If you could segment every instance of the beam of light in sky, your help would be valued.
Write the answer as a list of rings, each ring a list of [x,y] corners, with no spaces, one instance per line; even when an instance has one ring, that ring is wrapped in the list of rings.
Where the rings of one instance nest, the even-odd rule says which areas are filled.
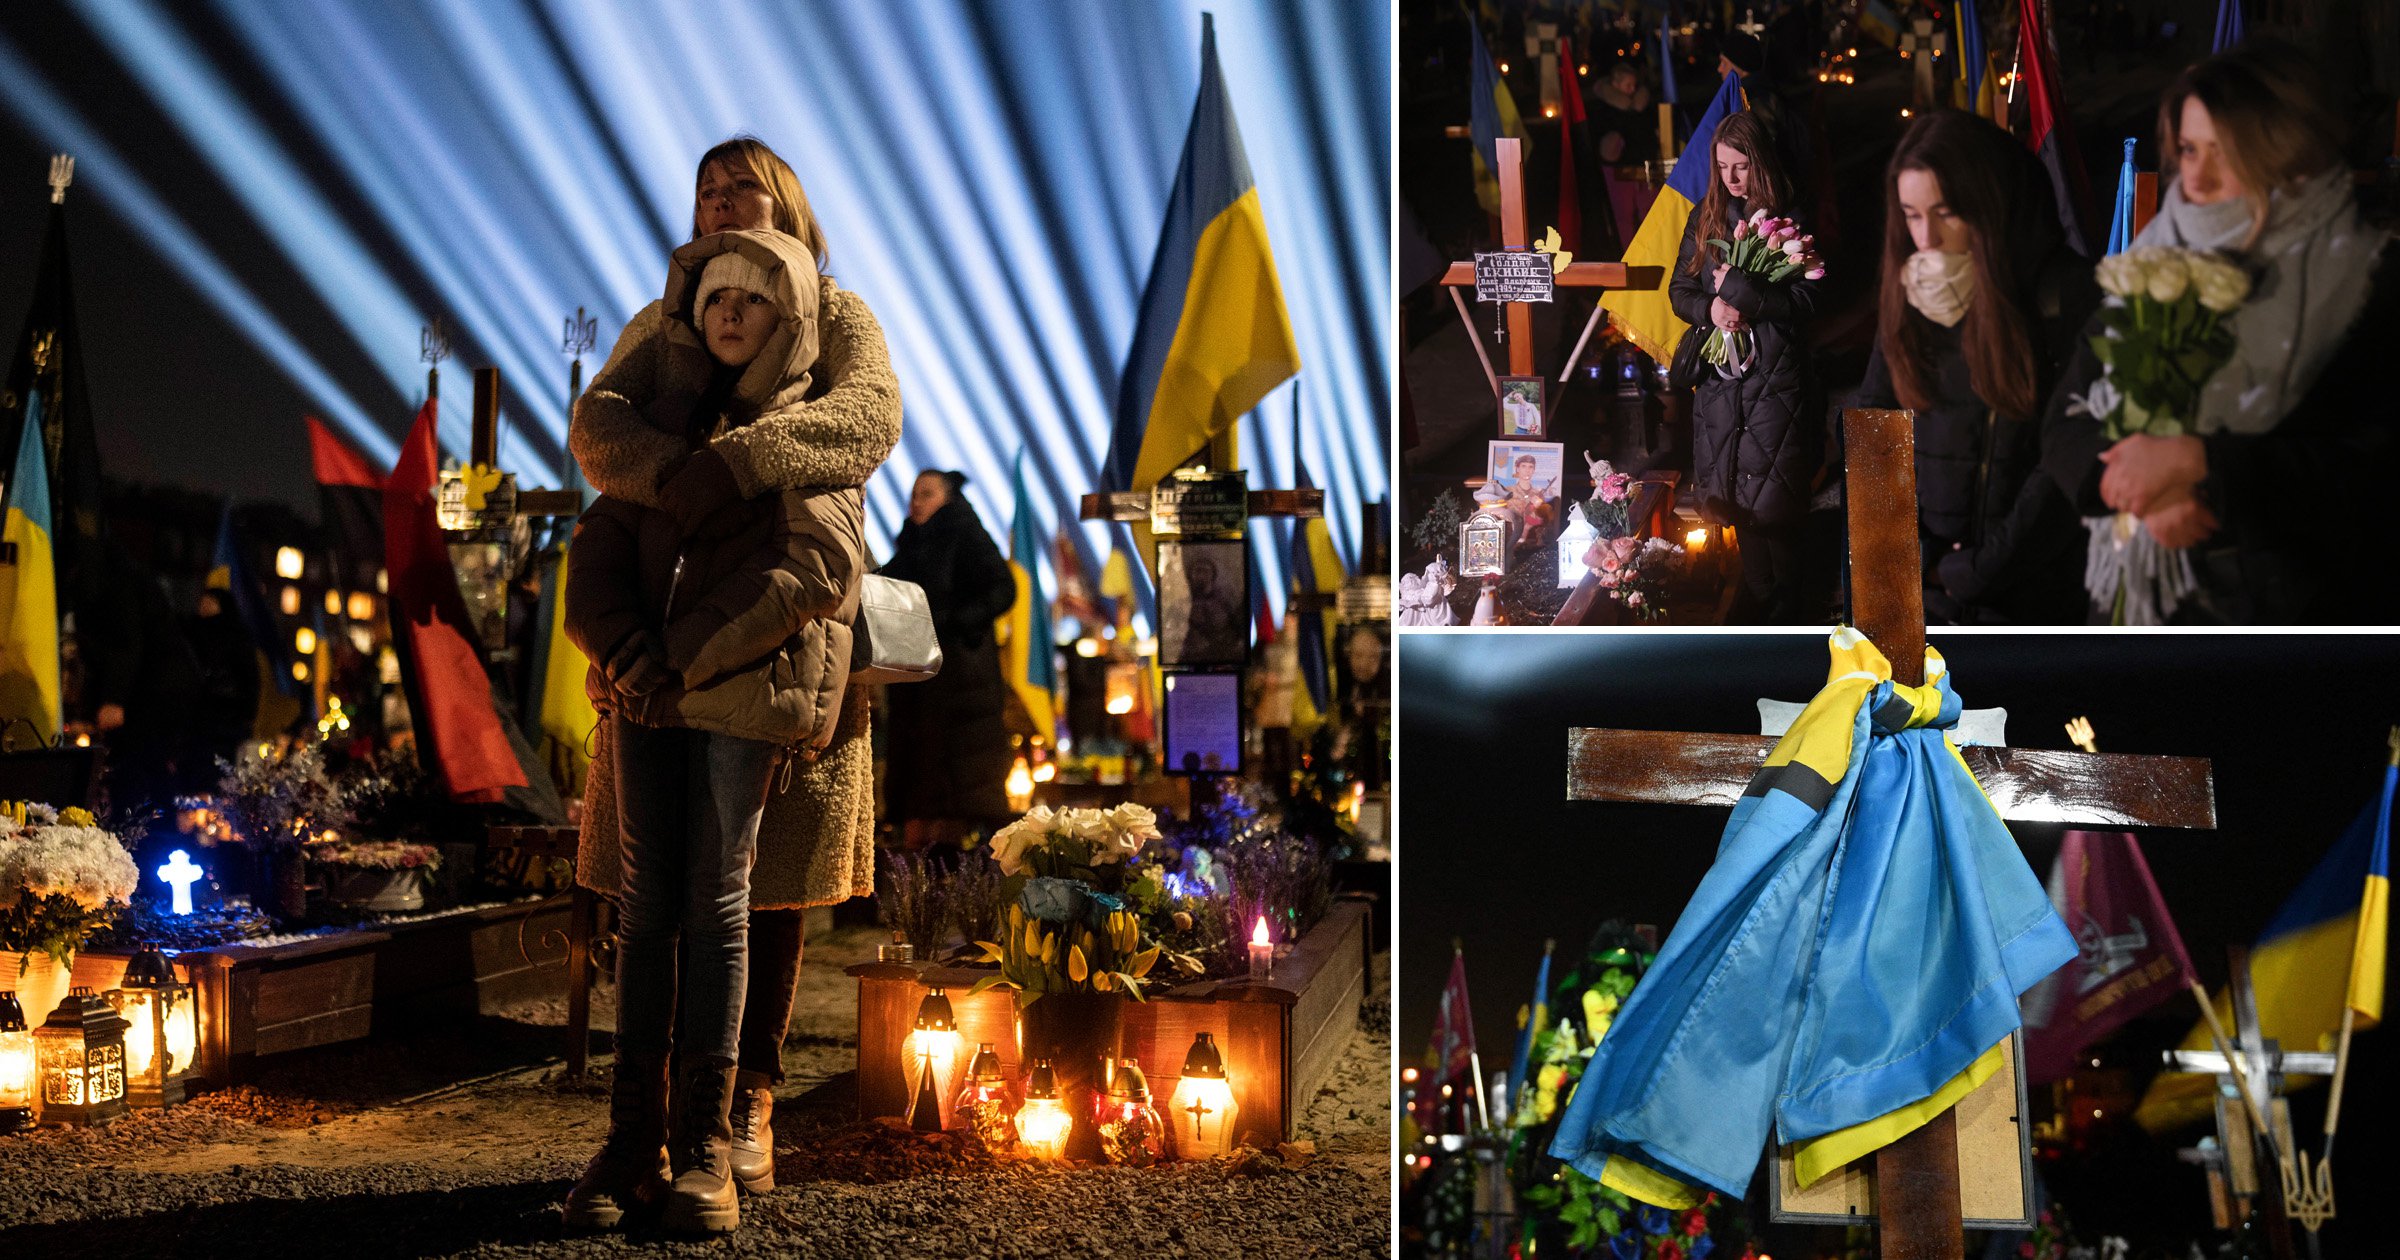
[[[486,363],[503,368],[512,439],[502,457],[532,484],[554,484],[567,421],[557,340],[561,317],[581,305],[599,318],[605,346],[663,285],[666,253],[689,233],[694,161],[727,135],[753,133],[794,163],[830,245],[830,275],[865,298],[883,325],[908,408],[902,445],[868,487],[870,544],[887,554],[918,470],[946,466],[969,474],[968,497],[996,537],[1009,528],[1009,465],[1024,448],[1039,535],[1076,528],[1094,571],[1113,544],[1108,530],[1075,522],[1076,499],[1095,484],[1122,366],[1197,89],[1201,0],[727,4],[499,0],[215,2],[211,15],[237,49],[215,48],[150,0],[73,0],[72,8],[141,87],[402,398],[418,397],[417,326],[439,313],[457,329],[452,381]],[[1243,423],[1243,461],[1258,486],[1291,484],[1296,457],[1324,489],[1336,549],[1356,563],[1360,503],[1389,495],[1389,10],[1375,1],[1214,0],[1221,54],[1305,366]],[[180,210],[113,177],[100,200],[135,221],[254,341],[361,444],[386,461],[408,416],[366,417],[281,331],[294,313],[260,306],[269,281],[247,259],[214,256],[189,230],[149,230]],[[53,99],[40,129],[64,147],[97,153],[104,140]],[[467,389],[444,389],[445,445],[463,450]],[[1286,555],[1268,546],[1259,573],[1280,615]],[[35,92],[14,75],[0,93],[28,117]],[[1305,422],[1295,451],[1290,415],[1297,393]]]
[[[90,190],[101,203],[126,220],[180,275],[313,400],[323,416],[357,440],[368,457],[388,465],[397,457],[397,447],[342,384],[333,379],[150,187],[116,149],[94,133],[11,43],[0,39],[0,98],[45,143],[76,156],[76,188]]]

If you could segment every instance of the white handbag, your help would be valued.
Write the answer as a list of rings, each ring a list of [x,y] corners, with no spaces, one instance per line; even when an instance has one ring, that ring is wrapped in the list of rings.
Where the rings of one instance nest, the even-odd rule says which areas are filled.
[[[853,650],[850,679],[852,683],[903,683],[927,680],[940,672],[943,660],[925,590],[913,582],[872,574],[863,576],[857,614],[853,622]]]

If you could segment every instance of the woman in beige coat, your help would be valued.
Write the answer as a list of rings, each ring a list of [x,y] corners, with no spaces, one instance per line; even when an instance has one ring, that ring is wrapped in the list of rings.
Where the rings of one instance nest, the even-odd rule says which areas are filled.
[[[588,482],[604,495],[667,511],[688,534],[728,503],[783,489],[863,485],[887,458],[900,436],[901,400],[880,327],[862,299],[826,279],[819,281],[818,352],[813,384],[804,399],[714,440],[686,459],[684,443],[652,429],[642,412],[665,391],[659,302],[638,313],[574,410],[568,442]],[[771,1088],[782,1081],[781,1045],[790,1020],[802,949],[802,911],[872,893],[874,806],[865,689],[856,689],[830,747],[777,782],[764,810],[751,885],[749,985],[744,1003],[732,1120],[734,1173],[751,1190],[772,1188]],[[824,242],[796,176],[764,143],[742,137],[711,148],[697,167],[693,237],[735,229],[774,228],[802,241],[822,265]],[[611,750],[605,722],[585,790],[578,881],[606,896],[619,893],[619,827]]]

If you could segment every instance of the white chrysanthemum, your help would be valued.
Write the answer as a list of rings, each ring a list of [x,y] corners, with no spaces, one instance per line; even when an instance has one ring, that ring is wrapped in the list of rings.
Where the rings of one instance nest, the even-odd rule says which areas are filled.
[[[0,874],[0,887],[13,886],[38,898],[65,895],[85,909],[97,909],[109,903],[128,900],[138,883],[138,872],[130,856],[114,836],[96,827],[44,826],[30,829],[11,847],[7,858],[10,870]]]

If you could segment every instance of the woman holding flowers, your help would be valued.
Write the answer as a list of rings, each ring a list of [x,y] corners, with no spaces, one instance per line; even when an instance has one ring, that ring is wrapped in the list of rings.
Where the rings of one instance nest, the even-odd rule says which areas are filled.
[[[2157,619],[2194,623],[2396,621],[2400,600],[2387,576],[2395,541],[2394,514],[2374,509],[2400,471],[2400,426],[2394,426],[2387,358],[2400,330],[2400,248],[2360,216],[2342,160],[2339,116],[2324,94],[2325,71],[2291,46],[2257,39],[2185,70],[2161,100],[2162,147],[2176,175],[2161,211],[2134,241],[2135,249],[2105,261],[2098,278],[2112,296],[2049,409],[2043,464],[2086,512],[2114,511],[2161,547],[2189,549],[2163,565],[2167,580],[2155,586]],[[2128,313],[2167,312],[2172,338],[2134,324]],[[2217,365],[2187,384],[2179,368],[2194,362]],[[2118,582],[2117,615],[2139,605]],[[2160,344],[2187,347],[2180,356],[2146,349]],[[2097,567],[2107,538],[2097,536],[2091,550]]]
[[[1802,576],[1800,533],[1825,453],[1817,386],[1805,341],[1822,267],[1805,267],[1780,277],[1734,264],[1734,256],[1762,222],[1790,212],[1791,181],[1764,122],[1743,111],[1723,119],[1713,137],[1714,171],[1707,193],[1688,223],[1670,286],[1670,304],[1697,336],[1729,351],[1700,363],[1693,410],[1695,481],[1701,508],[1713,521],[1738,527],[1745,597],[1753,619],[1769,623],[1808,620],[1808,585]],[[1787,218],[1791,236],[1776,241],[1776,251],[1796,261],[1814,246]]]
[[[1927,616],[1952,623],[2080,623],[2084,607],[2079,565],[2086,537],[2071,503],[2038,469],[2040,407],[2098,299],[2087,262],[2066,246],[2046,174],[2030,154],[1993,123],[1959,110],[1935,110],[1911,123],[1888,164],[1877,342],[1850,406],[1914,410],[1917,499]]]

